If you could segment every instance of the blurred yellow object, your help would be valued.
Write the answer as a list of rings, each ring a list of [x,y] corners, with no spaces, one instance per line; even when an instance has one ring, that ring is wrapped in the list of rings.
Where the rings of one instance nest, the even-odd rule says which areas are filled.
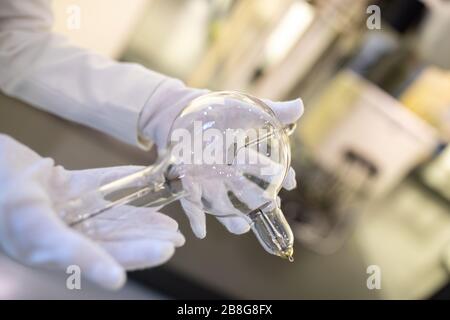
[[[450,140],[450,71],[446,71],[435,67],[429,67],[422,72],[416,80],[404,93],[399,99],[404,105],[436,128]]]

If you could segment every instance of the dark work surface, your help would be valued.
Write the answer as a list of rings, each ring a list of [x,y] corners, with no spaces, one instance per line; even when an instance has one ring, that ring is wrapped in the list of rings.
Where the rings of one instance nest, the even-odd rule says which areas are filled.
[[[129,277],[148,287],[174,299],[212,299],[216,300],[233,299],[234,297],[229,296],[210,288],[184,276],[164,266],[140,271],[130,272]]]
[[[446,285],[439,290],[432,296],[429,298],[432,300],[450,300],[450,283],[447,283]]]

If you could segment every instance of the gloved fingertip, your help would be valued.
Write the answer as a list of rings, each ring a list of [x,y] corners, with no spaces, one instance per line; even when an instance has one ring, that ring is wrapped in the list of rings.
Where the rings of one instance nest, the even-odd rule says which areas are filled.
[[[281,206],[281,198],[278,196],[277,195],[276,202],[278,207],[280,208]]]
[[[193,232],[197,238],[202,239],[206,237],[206,223],[203,211],[199,214],[192,214],[188,211],[188,216],[190,221],[190,225]]]
[[[250,230],[250,226],[248,222],[244,219],[239,217],[232,217],[230,218],[226,218],[221,220],[221,221],[230,233],[232,233],[238,235],[244,234]]]
[[[293,110],[296,110],[296,114],[295,115],[297,121],[303,114],[304,112],[304,104],[302,99],[300,98],[296,98],[298,99],[295,99],[287,102],[293,104],[293,107],[292,105]]]
[[[175,252],[175,248],[173,244],[169,242],[161,242],[157,250],[160,251],[156,253],[158,264],[162,264],[166,262],[172,257]],[[155,252],[150,253],[154,256]]]
[[[174,242],[175,247],[180,247],[184,245],[186,241],[184,235],[179,231],[178,230],[176,238]]]
[[[121,266],[117,265],[99,263],[94,266],[92,270],[90,270],[88,277],[94,282],[98,284],[106,289],[111,290],[117,290],[121,288],[125,284],[126,280],[126,272]]]
[[[281,120],[286,123],[291,123],[295,122],[303,115],[304,111],[304,106],[303,102],[301,98],[296,99],[284,102],[282,102],[284,110],[284,116]]]
[[[287,124],[293,123],[297,121],[303,114],[304,110],[304,106],[303,102],[301,98],[298,98],[293,100],[280,102],[276,102],[265,100],[272,109],[282,123]]]
[[[149,243],[146,243],[142,248],[141,246],[140,254],[134,257],[134,260],[126,262],[126,266],[127,270],[137,270],[146,268],[151,267],[155,267],[163,264],[167,262],[174,255],[175,251],[175,247],[173,243],[168,241],[153,241]]]
[[[246,233],[250,230],[250,225],[247,223],[243,223],[238,225],[237,225],[231,230],[229,231],[232,232],[233,234],[240,235]]]
[[[199,206],[189,201],[182,199],[181,202],[182,207],[188,217],[192,231],[196,236],[197,238],[202,239],[206,237],[206,219],[205,214],[199,207]]]
[[[287,190],[291,190],[295,189],[297,185],[296,176],[294,169],[291,166],[283,182],[283,188]]]
[[[206,236],[206,226],[203,226],[191,224],[191,227],[196,237],[200,239],[204,239]]]

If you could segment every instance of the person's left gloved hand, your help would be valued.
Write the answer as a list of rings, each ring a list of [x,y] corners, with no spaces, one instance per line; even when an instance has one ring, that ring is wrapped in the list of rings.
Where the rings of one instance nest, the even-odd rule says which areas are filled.
[[[105,288],[114,289],[121,287],[126,279],[125,269],[129,270],[155,266],[164,263],[173,255],[175,248],[184,244],[184,237],[178,230],[178,225],[176,221],[152,208],[140,208],[125,206],[108,211],[74,228],[67,226],[60,215],[59,206],[106,183],[138,171],[142,167],[130,166],[74,171],[69,171],[59,166],[55,166],[52,159],[41,157],[28,148],[7,136],[0,133],[0,247],[11,257],[24,264],[64,270],[70,265],[80,266],[81,275]]]
[[[159,152],[164,152],[166,147],[171,125],[181,110],[185,107],[194,99],[209,92],[208,90],[194,89],[186,87],[181,81],[169,78],[160,85],[160,86],[143,110],[140,118],[139,129],[142,141],[153,141],[157,146]],[[233,210],[227,195],[227,189],[215,191],[220,186],[214,185],[208,185],[208,182],[197,183],[199,181],[185,181],[184,186],[188,185],[192,186],[191,194],[188,198],[180,200],[182,206],[189,219],[192,230],[198,238],[204,238],[206,235],[206,223],[205,214],[202,210],[201,198],[205,198],[216,203],[212,205],[226,207],[231,213]],[[293,101],[279,102],[275,102],[268,100],[263,100],[274,112],[282,124],[288,125],[297,121],[303,113],[303,104],[301,99],[291,100]],[[218,220],[232,233],[237,234],[241,234],[250,230],[250,226],[244,218],[237,216],[232,216],[228,217],[218,217]],[[291,167],[283,183],[283,187],[288,190],[293,190],[296,186],[295,171]],[[246,182],[245,186],[241,185],[240,188],[248,188],[250,194],[252,192],[262,193],[263,190],[254,187]],[[208,196],[208,189],[212,194]]]

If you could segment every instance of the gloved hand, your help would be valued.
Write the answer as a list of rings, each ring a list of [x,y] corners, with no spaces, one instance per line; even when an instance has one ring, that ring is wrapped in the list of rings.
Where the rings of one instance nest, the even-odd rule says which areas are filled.
[[[178,230],[178,225],[173,219],[150,208],[123,207],[111,210],[79,226],[78,230],[68,227],[55,209],[57,203],[63,203],[99,186],[141,169],[140,167],[131,166],[75,171],[69,171],[59,166],[54,166],[53,160],[42,158],[31,150],[9,137],[0,133],[0,211],[0,246],[8,255],[22,263],[33,266],[39,266],[64,270],[70,265],[80,266],[82,276],[106,288],[115,289],[123,285],[126,278],[125,269],[132,269],[156,266],[165,262],[173,255],[175,248],[184,244],[184,238]]]
[[[152,141],[157,145],[159,153],[165,151],[171,125],[180,111],[194,99],[209,92],[208,90],[194,89],[186,87],[182,82],[174,79],[169,78],[161,84],[143,110],[140,117],[139,126],[140,137],[142,141]],[[190,221],[191,228],[197,237],[202,238],[206,237],[206,223],[205,214],[202,209],[201,198],[206,199],[214,205],[229,208],[229,212],[233,212],[233,206],[229,199],[226,190],[216,185],[208,185],[208,181],[201,182],[184,180],[185,187],[190,185],[191,197],[181,200],[181,204]],[[303,113],[303,104],[300,98],[292,101],[282,102],[275,102],[268,100],[262,100],[271,108],[282,123],[286,125],[296,122]],[[244,218],[236,216],[229,217],[218,217],[219,221],[232,233],[241,234],[249,231],[250,227],[248,223]],[[283,184],[284,188],[290,190],[296,187],[295,171],[290,168]],[[253,184],[241,185],[237,188],[247,188],[250,198],[245,199],[251,201],[251,192],[262,192],[262,189],[255,189]]]

